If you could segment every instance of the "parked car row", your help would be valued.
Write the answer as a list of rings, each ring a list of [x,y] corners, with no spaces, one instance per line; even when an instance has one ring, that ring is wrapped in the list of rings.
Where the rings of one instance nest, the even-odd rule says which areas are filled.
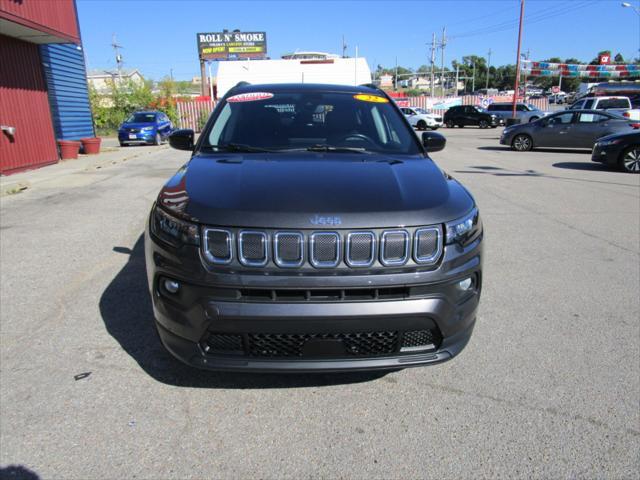
[[[500,143],[518,151],[526,151],[541,147],[584,148],[593,149],[592,160],[599,162],[614,165],[625,171],[632,173],[640,173],[640,123],[617,114],[601,110],[567,110],[548,115],[533,122],[513,125],[505,128],[500,138]]]

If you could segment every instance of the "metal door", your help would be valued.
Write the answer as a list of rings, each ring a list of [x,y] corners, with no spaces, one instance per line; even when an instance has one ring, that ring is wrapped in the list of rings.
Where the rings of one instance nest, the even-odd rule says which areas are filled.
[[[0,173],[5,174],[57,162],[58,154],[52,124],[50,109],[45,82],[43,76],[38,45],[0,35],[0,125],[3,129],[0,133]]]

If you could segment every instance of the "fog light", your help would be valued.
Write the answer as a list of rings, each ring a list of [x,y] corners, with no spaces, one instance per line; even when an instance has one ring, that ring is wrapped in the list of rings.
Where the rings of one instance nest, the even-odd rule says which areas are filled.
[[[458,288],[463,292],[468,290],[472,288],[473,284],[473,282],[472,278],[466,278],[458,283]]]
[[[174,280],[166,279],[164,282],[164,286],[166,290],[170,293],[174,294],[178,292],[180,287],[180,283]]]

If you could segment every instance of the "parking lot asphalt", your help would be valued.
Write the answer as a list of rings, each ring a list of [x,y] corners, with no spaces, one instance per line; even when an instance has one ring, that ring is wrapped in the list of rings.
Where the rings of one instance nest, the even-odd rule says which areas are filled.
[[[160,346],[154,332],[147,289],[141,236],[148,211],[162,183],[188,158],[188,154],[163,147],[138,147],[158,150],[109,167],[78,172],[0,200],[0,477],[9,478],[394,478],[544,477],[549,478],[638,478],[640,462],[640,177],[609,170],[591,162],[589,152],[553,151],[514,152],[498,145],[499,130],[443,129],[449,146],[432,157],[473,192],[481,209],[486,231],[484,289],[475,333],[465,351],[453,361],[441,365],[380,374],[264,375],[226,374],[192,370],[172,359]]]

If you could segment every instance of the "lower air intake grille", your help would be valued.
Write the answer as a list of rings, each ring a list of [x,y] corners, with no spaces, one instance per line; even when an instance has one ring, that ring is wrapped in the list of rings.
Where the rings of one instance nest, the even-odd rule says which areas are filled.
[[[244,352],[242,339],[241,335],[228,334],[214,333],[210,333],[203,342],[202,346],[205,352],[211,354],[243,354]]]
[[[309,341],[333,340],[342,343],[344,351],[335,354],[336,357],[353,356],[369,356],[393,354],[398,350],[398,332],[392,331],[380,331],[376,332],[346,333],[287,334],[248,334],[248,343],[249,355],[256,357],[305,357],[305,347]]]
[[[434,349],[440,344],[441,338],[439,332],[430,330],[420,330],[418,331],[410,331],[404,332],[402,341],[401,350],[402,352],[414,350],[425,350]]]

